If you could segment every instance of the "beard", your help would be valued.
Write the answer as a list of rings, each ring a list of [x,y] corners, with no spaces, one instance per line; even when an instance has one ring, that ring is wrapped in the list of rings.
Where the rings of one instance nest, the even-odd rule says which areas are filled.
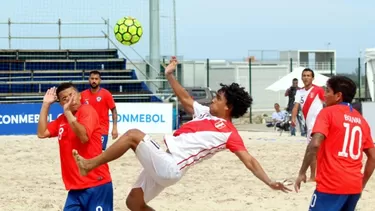
[[[91,88],[96,89],[98,86],[98,84],[90,84]]]

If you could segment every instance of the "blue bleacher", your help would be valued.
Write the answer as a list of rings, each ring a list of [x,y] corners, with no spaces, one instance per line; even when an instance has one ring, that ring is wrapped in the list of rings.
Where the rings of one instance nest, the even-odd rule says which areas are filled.
[[[0,94],[34,93],[39,94],[54,85],[58,85],[62,81],[88,81],[89,71],[98,70],[102,73],[102,86],[112,92],[112,94],[134,94],[134,97],[128,97],[124,102],[135,102],[144,101],[152,102],[161,100],[153,96],[137,98],[135,94],[152,94],[145,83],[136,81],[132,82],[131,80],[138,80],[135,71],[126,69],[126,60],[118,57],[117,49],[103,49],[98,50],[0,50]],[[86,83],[80,83],[76,82],[77,88],[81,91],[90,87]],[[104,83],[108,80],[128,80],[127,83]],[[16,84],[6,84],[6,82],[16,82]]]

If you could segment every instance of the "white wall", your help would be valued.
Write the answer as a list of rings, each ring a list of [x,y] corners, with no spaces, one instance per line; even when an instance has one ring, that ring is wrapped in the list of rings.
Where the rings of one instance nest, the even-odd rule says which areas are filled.
[[[372,101],[375,101],[375,62],[375,48],[371,49],[366,49],[365,56],[366,67],[366,71],[368,82],[368,86],[371,98],[372,98]]]
[[[278,66],[252,66],[252,96],[254,101],[253,108],[254,111],[259,110],[273,110],[274,103],[278,103],[283,107],[287,107],[287,98],[283,96],[285,91],[277,92],[268,91],[264,89],[285,75],[289,73],[289,65],[280,65]],[[220,88],[220,83],[227,84],[234,82],[238,83],[243,86],[249,92],[249,68],[248,63],[244,62],[210,61],[209,86],[211,89],[216,90]],[[183,63],[184,86],[207,86],[206,77],[207,79],[206,61],[189,61]]]
[[[284,97],[284,91],[276,92],[266,90],[264,89],[285,75],[289,73],[289,66],[287,63],[284,65],[258,65],[254,64],[252,67],[252,83],[253,111],[273,111],[273,107],[274,103],[278,103],[283,107],[287,107],[287,97]],[[245,87],[246,90],[249,91],[249,66],[247,62],[229,62],[225,60],[210,60],[209,86],[212,90],[216,90],[220,88],[220,83],[228,84],[235,82]],[[200,61],[182,61],[182,68],[183,80],[181,83],[185,86],[207,86],[207,60],[202,60]],[[127,61],[127,69],[135,69],[138,79],[145,79],[145,76],[141,72],[146,73],[146,66],[144,62],[140,61],[133,61],[134,65]],[[137,70],[136,65],[141,71]]]

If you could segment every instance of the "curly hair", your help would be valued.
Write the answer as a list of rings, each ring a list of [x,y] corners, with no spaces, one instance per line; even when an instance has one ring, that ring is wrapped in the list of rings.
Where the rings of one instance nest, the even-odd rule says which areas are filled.
[[[248,109],[251,105],[253,101],[252,97],[250,96],[248,92],[246,92],[244,87],[240,87],[240,85],[236,83],[233,83],[229,85],[227,85],[220,83],[221,88],[218,91],[218,93],[224,93],[224,95],[227,101],[227,106],[228,106],[232,109],[231,112],[231,117],[236,118],[238,118],[242,116],[246,113]]]

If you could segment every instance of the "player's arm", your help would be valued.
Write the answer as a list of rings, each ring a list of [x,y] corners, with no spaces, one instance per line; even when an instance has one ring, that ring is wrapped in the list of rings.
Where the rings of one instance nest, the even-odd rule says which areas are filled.
[[[112,138],[115,139],[118,137],[117,122],[117,111],[114,99],[112,95],[108,90],[107,93],[106,99],[106,103],[108,107],[111,111],[112,115],[112,125],[113,123],[112,132]]]
[[[330,126],[332,121],[336,121],[332,118],[332,112],[331,110],[323,109],[318,115],[315,122],[312,132],[312,139],[308,145],[306,149],[305,154],[302,165],[299,171],[300,175],[305,175],[306,172],[311,163],[316,157],[316,155],[321,144],[326,138],[328,135],[330,130]]]
[[[64,110],[64,114],[67,119],[68,122],[71,128],[76,135],[82,143],[84,143],[88,142],[89,138],[89,137],[87,134],[87,132],[85,126],[78,122],[76,117],[74,116],[70,110]]]
[[[292,118],[291,116],[292,120],[291,118],[293,124],[297,123],[296,122],[296,118],[298,113],[300,103],[299,103],[301,99],[299,91],[297,90],[295,97],[294,108],[293,106],[292,113]]]
[[[300,175],[305,175],[307,170],[309,167],[311,163],[316,157],[316,155],[321,144],[325,139],[325,135],[321,133],[314,133],[311,141],[308,145],[306,149],[305,154],[302,165],[299,172]]]
[[[242,151],[238,151],[234,152],[236,156],[240,159],[247,169],[251,171],[255,176],[267,185],[269,186],[271,185],[273,181],[270,179],[261,166],[257,160],[252,156],[248,153],[249,152],[244,150]]]
[[[367,148],[369,149],[365,149],[364,151],[367,157],[367,160],[365,166],[363,180],[363,189],[364,189],[368,181],[372,175],[375,168],[375,148]]]
[[[288,88],[285,92],[284,96],[285,95],[286,98],[289,94],[290,88]]]
[[[47,127],[48,127],[48,114],[50,106],[50,103],[45,103],[43,102],[40,112],[39,117],[37,131],[37,137],[41,139],[50,137],[50,132]]]
[[[116,127],[117,129],[117,111],[116,107],[115,107],[111,109],[112,117],[113,127]]]
[[[173,74],[177,64],[177,61],[174,59],[172,59],[170,63],[165,69],[165,74],[168,81],[170,85],[178,99],[181,103],[184,108],[185,111],[191,114],[195,113],[194,112],[194,108],[193,107],[194,101],[189,94],[180,84],[176,79]]]
[[[38,122],[37,133],[38,138],[47,138],[51,136],[51,132],[48,129],[48,115],[49,109],[51,104],[55,102],[57,98],[56,95],[56,87],[51,87],[53,88],[48,89],[46,93],[43,98],[42,108],[41,106],[41,108]],[[55,122],[56,123],[55,121],[51,126],[55,126]],[[54,128],[56,127],[52,127],[50,128]]]
[[[116,128],[117,130],[117,111],[115,102],[113,97],[111,93],[108,90],[107,95],[107,105],[110,109],[112,114],[112,118],[113,128]]]
[[[365,137],[363,145],[364,153],[366,154],[367,158],[367,160],[365,166],[363,178],[363,189],[364,189],[368,181],[372,175],[375,168],[375,151],[374,144],[371,133],[371,130],[366,121],[365,123],[363,124],[365,124],[363,128],[364,129],[363,134],[365,134],[364,137]]]

